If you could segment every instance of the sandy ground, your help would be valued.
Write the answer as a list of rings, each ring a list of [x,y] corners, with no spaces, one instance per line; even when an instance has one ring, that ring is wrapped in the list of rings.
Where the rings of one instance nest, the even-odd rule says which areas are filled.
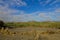
[[[4,31],[0,32],[0,40],[60,40],[60,29],[52,28],[36,28],[38,27],[34,28],[30,28],[29,27],[25,28],[20,28],[8,29],[8,31]]]

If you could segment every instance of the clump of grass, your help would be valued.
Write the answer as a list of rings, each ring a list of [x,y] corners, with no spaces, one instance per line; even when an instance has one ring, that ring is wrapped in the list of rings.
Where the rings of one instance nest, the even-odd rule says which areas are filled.
[[[6,35],[8,32],[9,34],[8,29],[5,29],[5,31],[3,27],[1,30],[0,28],[0,33]]]
[[[52,34],[55,34],[57,32],[52,30],[49,30],[41,32],[41,34],[47,35],[50,34],[48,35]]]
[[[55,34],[56,32],[51,30],[47,30],[46,33],[51,34]]]
[[[39,36],[37,40],[48,40],[48,38],[40,35]]]
[[[0,28],[0,34],[5,35],[10,35],[15,36],[13,35],[17,33],[15,32],[9,31],[9,29],[7,27],[4,31],[3,27],[1,30]]]

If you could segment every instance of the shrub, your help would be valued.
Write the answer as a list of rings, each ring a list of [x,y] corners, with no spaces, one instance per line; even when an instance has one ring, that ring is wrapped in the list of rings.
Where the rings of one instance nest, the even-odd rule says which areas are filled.
[[[3,28],[5,29],[6,27],[4,22],[0,20],[0,29]]]

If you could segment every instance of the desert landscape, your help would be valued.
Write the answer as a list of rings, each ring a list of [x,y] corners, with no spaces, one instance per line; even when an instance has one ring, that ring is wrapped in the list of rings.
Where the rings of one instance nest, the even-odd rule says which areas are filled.
[[[35,25],[37,23],[39,24],[40,22],[30,22],[30,25],[29,22],[13,23],[13,24],[12,23],[9,23],[9,25],[7,23],[5,25],[7,25],[7,26],[12,26],[13,28],[7,28],[5,30],[3,28],[0,30],[0,40],[60,40],[60,29],[59,28],[60,26],[59,26],[55,22],[41,22],[41,24],[44,23],[44,25]],[[58,26],[50,25],[52,23],[53,24],[55,23]],[[47,27],[48,26],[48,23],[50,23],[49,25],[49,27]],[[14,26],[13,24],[15,24]],[[29,24],[28,26],[27,24]],[[45,24],[46,24],[46,25]],[[45,26],[44,26],[45,25]],[[18,27],[17,27],[18,26]],[[41,27],[40,27],[41,26]]]
[[[0,0],[0,40],[60,40],[60,0]]]

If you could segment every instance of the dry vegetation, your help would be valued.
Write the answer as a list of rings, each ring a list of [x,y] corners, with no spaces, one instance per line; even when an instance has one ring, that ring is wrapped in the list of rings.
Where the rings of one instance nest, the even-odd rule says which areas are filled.
[[[13,31],[9,29],[8,28],[4,30],[3,27],[0,31],[0,37],[3,37],[1,38],[0,39],[1,40],[49,40],[49,38],[48,37],[56,34],[60,34],[60,30],[53,31],[53,30],[40,31],[35,30],[33,29],[29,31],[21,31],[23,30],[19,31],[14,31],[13,29]],[[59,38],[60,38],[60,37],[59,36]],[[53,40],[53,39],[52,38],[52,40]]]
[[[59,40],[60,39],[60,22],[10,22],[10,23],[6,23],[4,25],[8,27],[5,30],[3,26],[2,29],[0,29],[0,40]],[[9,28],[14,27],[12,29]],[[16,29],[16,28],[19,28],[19,29]],[[51,28],[50,30],[49,28]],[[28,28],[26,29],[26,28]],[[20,27],[20,28],[19,27]],[[23,29],[22,28],[23,28]],[[29,28],[30,28],[30,29]],[[43,29],[42,29],[43,28]],[[58,29],[57,29],[58,28]],[[27,29],[28,29],[28,30]],[[41,30],[40,29],[41,29]],[[17,30],[17,31],[16,31]]]

